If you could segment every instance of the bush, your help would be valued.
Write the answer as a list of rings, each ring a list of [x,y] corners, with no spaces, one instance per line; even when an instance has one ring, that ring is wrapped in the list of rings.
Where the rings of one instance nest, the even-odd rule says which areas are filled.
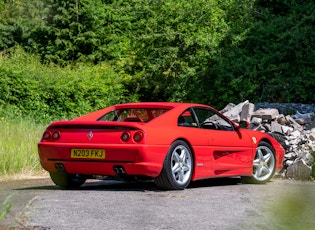
[[[26,116],[35,118],[39,122],[47,122],[58,119],[67,119],[79,116],[84,114],[113,104],[137,100],[136,94],[128,93],[125,87],[131,79],[129,75],[115,72],[114,68],[106,64],[91,65],[78,63],[74,66],[59,67],[54,65],[45,65],[41,64],[37,56],[27,54],[20,47],[0,56],[0,85],[1,89],[0,96],[0,106],[2,113],[5,111],[11,116]]]

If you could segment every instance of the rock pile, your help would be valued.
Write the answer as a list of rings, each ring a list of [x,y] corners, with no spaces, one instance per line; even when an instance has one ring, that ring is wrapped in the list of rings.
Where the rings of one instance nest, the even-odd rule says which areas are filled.
[[[269,108],[263,107],[258,108],[247,100],[237,105],[231,103],[226,106],[221,112],[232,120],[238,122],[241,120],[246,120],[250,122],[250,128],[254,130],[258,130],[269,134],[279,141],[285,150],[285,156],[283,164],[283,169],[280,173],[280,177],[301,180],[309,180],[315,177],[315,166],[314,162],[315,152],[315,105],[299,105],[304,108],[303,113],[295,109],[291,109],[297,104],[293,104],[290,108],[287,103],[283,109],[283,104],[278,104],[274,105]],[[283,111],[291,112],[293,114],[285,115],[278,112]],[[304,109],[308,107],[308,111]]]

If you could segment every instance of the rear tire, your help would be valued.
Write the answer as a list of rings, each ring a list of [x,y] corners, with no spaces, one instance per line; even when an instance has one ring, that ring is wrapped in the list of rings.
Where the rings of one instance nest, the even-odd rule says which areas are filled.
[[[193,158],[192,153],[187,143],[181,140],[176,140],[171,146],[165,158],[162,170],[159,176],[155,179],[155,183],[158,187],[163,189],[178,190],[185,189],[190,183],[193,171]]]
[[[80,176],[82,175],[74,174],[68,174],[65,172],[50,172],[50,176],[52,181],[58,186],[64,189],[69,189],[78,188],[83,184],[85,183],[86,179],[87,178]]]
[[[253,169],[252,176],[250,177],[242,177],[242,181],[246,183],[251,183],[262,184],[268,182],[273,176],[275,172],[276,167],[276,163],[275,152],[271,145],[267,142],[261,141],[256,150],[255,159],[254,157],[253,165]]]

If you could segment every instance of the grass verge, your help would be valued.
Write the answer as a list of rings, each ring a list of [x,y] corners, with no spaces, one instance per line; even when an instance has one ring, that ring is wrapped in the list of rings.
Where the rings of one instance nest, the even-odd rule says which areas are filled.
[[[39,158],[37,150],[37,144],[40,140],[42,134],[46,126],[47,125],[41,125],[36,123],[30,119],[25,119],[20,118],[12,119],[5,116],[0,116],[0,130],[2,131],[2,135],[0,135],[0,178],[19,177],[38,176],[45,173],[40,165]]]

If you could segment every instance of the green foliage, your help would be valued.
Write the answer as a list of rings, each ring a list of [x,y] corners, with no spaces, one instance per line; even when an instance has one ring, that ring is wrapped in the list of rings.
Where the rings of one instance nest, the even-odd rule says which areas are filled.
[[[35,118],[38,122],[47,121],[54,119],[64,119],[74,117],[117,103],[137,100],[136,96],[128,94],[124,86],[126,82],[130,81],[130,75],[116,73],[113,68],[105,64],[100,64],[92,66],[85,64],[78,64],[74,66],[59,67],[54,65],[44,65],[34,56],[27,54],[21,49],[15,49],[8,55],[0,55],[0,86],[2,90],[0,92],[0,107],[5,111],[13,111],[14,116],[27,116]]]
[[[44,1],[38,0],[13,0],[7,1],[0,2],[0,51],[10,48],[18,44],[28,47],[32,44],[32,34],[36,29],[43,28],[44,24],[42,19],[47,15],[47,9],[45,9]]]
[[[129,45],[130,41],[123,33],[130,22],[128,16],[124,16],[124,3],[104,4],[102,0],[77,0],[73,1],[57,0],[46,1],[45,8],[43,8],[48,12],[43,21],[44,25],[37,26],[31,31],[30,36],[32,43],[26,47],[33,52],[41,54],[43,61],[57,63],[62,65],[66,65],[75,61],[97,63],[105,60],[109,61],[113,59],[120,58],[124,54],[124,50],[130,50]]]
[[[215,65],[215,69],[220,70],[222,75],[216,77],[217,86],[221,93],[227,88],[230,93],[227,97],[236,101],[241,96],[254,102],[260,101],[277,102],[295,102],[314,103],[315,99],[312,89],[315,87],[314,74],[315,55],[314,48],[314,39],[315,33],[313,29],[315,4],[311,1],[295,1],[291,0],[283,1],[273,1],[258,1],[253,13],[254,19],[247,33],[246,38],[236,46],[225,52],[223,56],[218,57],[219,62]],[[224,81],[228,87],[220,87]]]
[[[0,52],[9,53],[11,48],[18,46],[35,55],[38,70],[28,71],[34,64],[23,62],[26,67],[21,68],[16,65],[1,65],[1,83],[5,86],[0,98],[2,105],[17,107],[17,111],[37,113],[40,106],[42,114],[60,116],[71,116],[100,107],[97,97],[103,95],[114,97],[119,95],[115,101],[122,101],[122,96],[131,95],[143,101],[191,101],[210,104],[217,107],[221,107],[230,102],[237,102],[247,99],[253,101],[314,103],[315,97],[312,92],[314,88],[315,48],[314,15],[315,5],[314,1],[282,0],[166,0],[162,1],[148,0],[108,1],[100,0],[13,0],[0,2]],[[95,82],[104,82],[109,89],[101,88]],[[39,84],[44,91],[37,93]],[[113,83],[117,77],[118,85]],[[12,91],[12,84],[17,87]]]
[[[130,73],[137,75],[136,84],[140,84],[139,93],[143,100],[148,100],[148,94],[151,100],[194,101],[205,102],[213,97],[217,96],[215,91],[209,87],[200,92],[200,86],[207,82],[214,81],[213,77],[207,74],[218,54],[218,48],[223,39],[227,36],[231,28],[230,21],[226,20],[228,10],[239,9],[239,5],[234,4],[232,9],[230,4],[235,1],[209,1],[197,0],[195,1],[168,0],[164,1],[138,1],[134,6],[134,11],[142,13],[135,15],[138,17],[133,26],[133,35],[136,36],[133,40],[136,54],[136,59],[132,64]]]

